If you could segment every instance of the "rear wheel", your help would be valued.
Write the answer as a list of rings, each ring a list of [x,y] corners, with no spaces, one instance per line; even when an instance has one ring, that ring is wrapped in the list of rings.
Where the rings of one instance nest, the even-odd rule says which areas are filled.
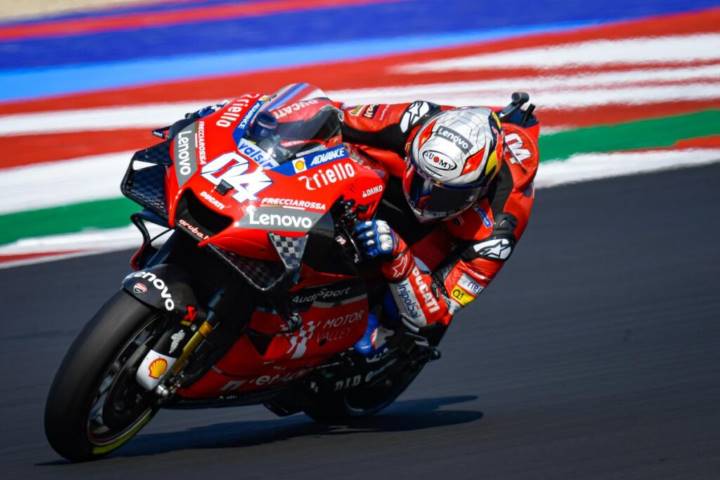
[[[157,410],[155,393],[144,390],[135,380],[136,369],[165,326],[164,315],[139,302],[121,290],[111,298],[85,327],[66,354],[49,392],[45,413],[45,431],[50,444],[61,455],[71,461],[84,461],[101,457],[125,444],[153,417]]]
[[[389,376],[382,381],[340,392],[322,395],[309,407],[304,408],[305,413],[317,422],[327,424],[341,424],[348,423],[355,419],[370,416],[375,414],[392,404],[408,387],[424,367],[424,363],[411,364]]]

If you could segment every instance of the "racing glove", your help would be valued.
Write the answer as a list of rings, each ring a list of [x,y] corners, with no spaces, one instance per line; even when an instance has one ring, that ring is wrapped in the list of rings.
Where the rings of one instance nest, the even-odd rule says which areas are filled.
[[[158,137],[165,139],[173,139],[183,129],[197,120],[215,112],[228,103],[228,99],[215,105],[207,106],[191,113],[186,113],[183,119],[181,119],[166,127],[154,130],[153,134]]]
[[[222,102],[212,105],[206,106],[194,112],[184,114],[186,119],[191,119],[195,120],[209,115],[217,111],[225,106],[230,100],[223,100]]]
[[[380,260],[380,271],[388,282],[389,290],[385,310],[390,318],[400,321],[407,331],[415,333],[427,339],[432,346],[437,345],[444,332],[451,317],[448,313],[446,301],[434,291],[432,279],[429,274],[420,270],[411,251],[399,235],[384,220],[370,220],[358,224],[355,228],[354,235],[357,245],[366,258]]]
[[[374,219],[356,224],[354,235],[357,244],[363,255],[368,259],[375,259],[381,262],[380,269],[386,279],[392,282],[407,278],[415,263],[406,243],[400,237],[389,225],[386,221]]]

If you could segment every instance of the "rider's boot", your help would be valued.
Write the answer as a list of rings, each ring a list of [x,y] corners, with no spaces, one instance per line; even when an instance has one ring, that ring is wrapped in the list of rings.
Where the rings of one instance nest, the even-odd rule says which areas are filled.
[[[415,350],[423,356],[427,356],[431,360],[438,360],[441,356],[441,352],[437,347],[444,334],[447,329],[445,325],[438,323],[431,324],[423,327],[417,327],[408,319],[403,318],[398,309],[392,294],[388,290],[383,302],[382,319],[382,323],[391,326],[396,334],[390,341],[399,343],[406,349]]]
[[[395,334],[394,330],[388,328],[380,322],[378,318],[373,312],[368,315],[368,325],[362,338],[355,343],[354,347],[355,351],[364,356],[369,357],[377,355],[383,352],[388,348],[387,344],[387,340]]]

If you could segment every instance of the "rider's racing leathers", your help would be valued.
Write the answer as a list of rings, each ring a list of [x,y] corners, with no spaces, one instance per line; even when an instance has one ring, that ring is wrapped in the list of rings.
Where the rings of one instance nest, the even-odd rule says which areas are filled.
[[[407,150],[420,126],[439,111],[452,109],[427,102],[418,101],[404,104],[375,104],[344,107],[343,141],[351,144],[372,159],[381,163],[391,176],[377,216],[387,221],[399,237],[392,255],[381,267],[398,310],[407,325],[431,336],[441,335],[457,311],[471,302],[487,287],[509,257],[526,227],[534,199],[533,181],[539,164],[538,146],[539,125],[533,116],[522,128],[519,113],[503,121],[505,153],[500,170],[487,195],[461,214],[451,219],[428,224],[419,222],[406,202],[400,182],[405,168]]]

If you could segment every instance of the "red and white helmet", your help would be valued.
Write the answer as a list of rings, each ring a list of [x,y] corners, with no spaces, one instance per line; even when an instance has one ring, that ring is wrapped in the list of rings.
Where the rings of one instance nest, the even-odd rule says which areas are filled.
[[[486,194],[493,178],[497,175],[499,168],[498,159],[502,159],[503,139],[500,121],[491,109],[480,107],[467,107],[439,113],[427,121],[414,136],[408,155],[408,165],[403,178],[403,189],[406,199],[418,219],[423,222],[450,218],[461,213]]]

